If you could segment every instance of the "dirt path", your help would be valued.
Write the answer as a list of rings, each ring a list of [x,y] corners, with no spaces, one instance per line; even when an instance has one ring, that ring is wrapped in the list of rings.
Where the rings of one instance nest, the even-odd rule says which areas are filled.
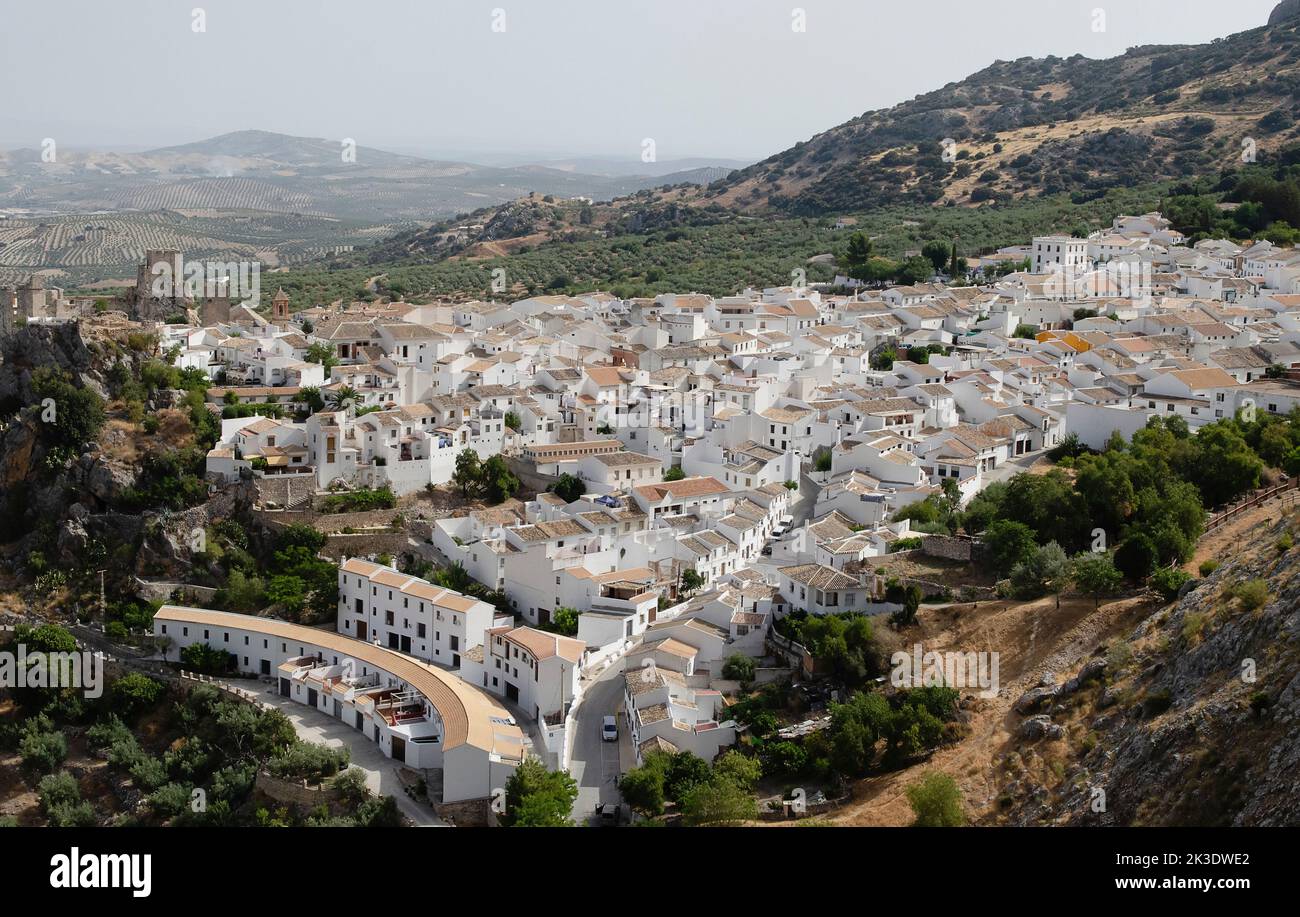
[[[1193,556],[1183,565],[1183,569],[1195,576],[1202,561],[1213,559],[1221,562],[1241,545],[1245,534],[1256,527],[1270,525],[1287,511],[1300,505],[1300,491],[1290,490],[1275,498],[1243,512],[1205,535],[1198,541]]]

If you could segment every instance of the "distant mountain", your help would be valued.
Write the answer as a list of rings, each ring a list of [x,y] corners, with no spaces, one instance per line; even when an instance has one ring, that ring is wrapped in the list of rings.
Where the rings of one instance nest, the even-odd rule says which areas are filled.
[[[305,168],[314,167],[333,167],[341,163],[342,141],[292,136],[261,130],[242,130],[186,144],[151,150],[142,155],[156,157],[177,156],[221,157]],[[357,160],[371,166],[399,168],[417,168],[428,165],[430,161],[417,157],[391,153],[368,147],[357,147]]]
[[[548,168],[609,177],[660,177],[667,178],[672,175],[697,171],[703,169],[716,169],[725,174],[748,165],[750,161],[700,157],[646,162],[635,159],[588,157],[572,158],[540,161],[535,164]]]
[[[60,151],[55,162],[46,163],[35,149],[0,154],[0,207],[31,207],[64,212],[129,209],[255,210],[383,222],[397,220],[430,221],[533,193],[605,199],[642,188],[645,183],[536,167],[512,169],[488,168],[468,163],[436,161],[359,146],[345,159],[343,141],[290,136],[248,129],[191,143],[130,154]]]
[[[45,162],[39,150],[23,149],[0,153],[0,210],[11,211],[0,246],[0,281],[21,280],[34,271],[53,271],[53,282],[76,283],[128,276],[145,248],[175,246],[212,256],[258,256],[271,264],[290,264],[312,256],[324,256],[407,229],[529,196],[602,201],[670,183],[714,181],[720,173],[710,168],[666,175],[601,176],[537,165],[500,168],[393,153],[365,146],[346,151],[341,140],[290,136],[261,130],[242,130],[182,145],[131,153],[58,149],[53,162]],[[88,222],[79,217],[107,212],[117,219]]]

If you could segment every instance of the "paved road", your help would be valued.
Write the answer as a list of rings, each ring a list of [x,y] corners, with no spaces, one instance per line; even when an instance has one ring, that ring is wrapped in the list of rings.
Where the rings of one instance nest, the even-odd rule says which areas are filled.
[[[350,763],[365,772],[367,785],[373,793],[394,796],[399,809],[418,826],[441,826],[446,825],[430,808],[418,803],[407,795],[397,773],[397,765],[361,732],[347,726],[340,720],[315,709],[279,695],[273,686],[250,682],[240,682],[240,686],[250,691],[257,684],[259,699],[275,706],[285,713],[302,740],[332,747],[348,746],[350,753]]]
[[[823,486],[807,473],[800,473],[799,488],[794,495],[790,508],[790,514],[793,518],[792,529],[802,526],[805,521],[812,518],[816,502]]]
[[[604,716],[614,713],[623,691],[623,660],[619,659],[587,686],[575,719],[573,743],[569,771],[578,784],[579,792],[572,815],[579,822],[587,821],[594,812],[596,805],[602,802],[617,803],[621,798],[615,782],[619,774],[619,746],[626,741],[626,728],[620,717],[620,743],[606,742],[601,739],[601,726]]]
[[[1029,467],[1046,453],[1040,451],[1017,457],[1011,459],[984,474],[984,487],[994,482],[1007,480],[1016,474],[1026,471]]]

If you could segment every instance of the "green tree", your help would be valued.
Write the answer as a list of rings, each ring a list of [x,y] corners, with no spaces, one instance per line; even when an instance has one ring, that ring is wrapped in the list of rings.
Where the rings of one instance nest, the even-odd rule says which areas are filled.
[[[667,482],[682,480],[685,476],[685,472],[680,465],[673,465],[664,472],[663,476],[663,480]]]
[[[22,758],[23,766],[34,773],[47,774],[56,769],[66,758],[68,749],[66,738],[62,733],[37,729],[29,729],[22,736],[19,743],[19,752]]]
[[[505,812],[500,819],[505,826],[531,827],[562,827],[572,825],[570,814],[578,793],[576,781],[565,771],[549,771],[538,759],[530,757],[517,767],[505,784]]]
[[[868,266],[872,256],[872,243],[869,237],[861,232],[855,232],[850,236],[846,253],[840,258],[840,266],[847,276],[859,280],[868,280]]]
[[[1154,573],[1150,580],[1151,586],[1167,601],[1172,601],[1177,595],[1182,586],[1191,579],[1191,575],[1178,567],[1163,567]]]
[[[278,605],[292,618],[296,618],[301,612],[305,604],[307,595],[306,585],[300,577],[291,575],[278,575],[272,577],[267,584],[265,596],[270,603]]]
[[[85,443],[93,441],[97,436],[105,418],[103,400],[92,390],[76,386],[65,371],[42,365],[31,372],[31,388],[37,400],[37,417],[41,422],[39,429],[42,440],[51,446],[78,452]]]
[[[715,779],[724,779],[730,781],[743,790],[749,793],[762,777],[762,765],[760,759],[742,753],[734,749],[726,752],[713,765]]]
[[[333,367],[339,364],[336,354],[335,347],[332,343],[324,341],[317,341],[309,346],[306,353],[307,362],[321,364],[324,369],[324,374],[328,378]]]
[[[1124,539],[1115,551],[1114,565],[1130,580],[1136,582],[1142,580],[1152,572],[1160,557],[1155,544],[1150,537],[1141,532],[1135,532]]]
[[[440,569],[432,578],[435,583],[447,589],[462,593],[469,593],[476,583],[461,562],[456,561],[448,566]]]
[[[1258,486],[1264,463],[1250,448],[1235,423],[1225,420],[1206,425],[1199,430],[1195,438],[1198,454],[1194,464],[1185,469],[1186,475],[1199,489],[1205,502],[1211,506],[1225,503]]]
[[[1023,523],[1000,519],[991,523],[983,534],[982,542],[988,552],[994,569],[1000,574],[1008,573],[1018,565],[1027,562],[1035,555],[1037,548],[1033,530]]]
[[[915,827],[958,827],[966,824],[961,793],[952,777],[941,772],[933,771],[926,774],[921,781],[908,787],[906,795],[916,817]]]
[[[471,493],[478,494],[480,490],[482,477],[480,461],[477,453],[474,449],[468,448],[461,451],[456,458],[452,481],[461,491],[463,497],[468,498]]]
[[[705,583],[704,577],[692,568],[686,568],[681,575],[681,589],[684,594],[688,595],[700,589]]]
[[[905,259],[899,266],[895,275],[898,282],[907,285],[918,284],[929,280],[936,273],[936,267],[929,258],[921,256],[915,256]]]
[[[1038,548],[1029,559],[1020,563],[1013,567],[1010,576],[1012,586],[1018,596],[1025,598],[1034,598],[1047,593],[1058,593],[1064,586],[1068,578],[1069,563],[1066,553],[1056,542],[1051,542]]]
[[[953,258],[954,247],[943,241],[929,241],[923,245],[921,252],[922,256],[930,260],[934,267],[935,272],[942,272]]]
[[[656,766],[665,766],[665,792],[668,798],[679,804],[683,803],[688,792],[696,785],[709,782],[712,778],[711,770],[707,762],[692,753],[684,751],[667,756],[667,762],[659,761]]]
[[[750,793],[729,779],[719,778],[693,785],[682,801],[683,822],[689,826],[716,826],[735,825],[757,818],[757,802]]]
[[[1085,594],[1094,597],[1095,605],[1099,605],[1101,597],[1115,594],[1122,584],[1123,574],[1116,567],[1110,554],[1106,552],[1084,552],[1072,558],[1070,576],[1077,588]]]
[[[652,817],[663,813],[665,801],[664,768],[645,764],[627,771],[620,779],[618,785],[624,801],[636,811],[644,815]]]
[[[357,389],[349,385],[341,385],[336,388],[327,389],[325,396],[333,409],[340,410],[357,405],[361,396]]]
[[[581,479],[571,473],[565,472],[554,482],[547,487],[548,491],[554,493],[567,503],[571,503],[581,498],[585,493],[585,486]]]
[[[756,663],[753,658],[741,653],[733,653],[724,664],[722,674],[724,679],[746,682],[753,682],[756,670]]]
[[[519,479],[510,471],[505,459],[499,454],[490,457],[481,467],[481,486],[488,499],[494,503],[498,503],[508,498],[513,497],[521,485]]]
[[[139,672],[130,672],[113,682],[110,691],[111,706],[121,717],[129,719],[142,711],[152,708],[162,695],[163,687],[162,683]]]
[[[558,607],[553,614],[549,623],[541,626],[543,630],[571,637],[577,637],[579,624],[579,612],[573,607]]]

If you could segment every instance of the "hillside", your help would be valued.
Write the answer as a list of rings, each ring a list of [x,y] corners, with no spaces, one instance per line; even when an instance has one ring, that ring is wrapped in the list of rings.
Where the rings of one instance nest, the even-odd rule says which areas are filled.
[[[1300,24],[1283,6],[1274,23],[1199,46],[1140,46],[1107,61],[1076,57],[999,61],[970,77],[885,110],[870,112],[709,184],[677,183],[595,204],[538,196],[480,208],[434,226],[408,229],[377,245],[340,252],[292,274],[285,286],[294,294],[346,295],[359,271],[400,277],[399,290],[409,296],[487,296],[491,269],[505,267],[513,291],[611,289],[629,296],[690,288],[721,296],[747,283],[784,283],[800,268],[813,280],[831,280],[834,266],[818,256],[842,250],[847,233],[832,230],[833,217],[854,215],[857,227],[875,236],[877,251],[892,258],[931,239],[960,237],[963,250],[978,254],[1044,232],[1099,227],[1122,209],[1161,207],[1169,193],[1214,191],[1223,170],[1242,168],[1243,141],[1250,137],[1260,164],[1278,162],[1278,151],[1299,138]],[[943,139],[954,142],[945,161]]]
[[[1296,641],[1300,620],[1300,553],[1292,545],[1299,520],[1292,497],[1286,509],[1275,502],[1217,546],[1218,569],[1193,584],[1179,601],[1157,608],[1108,643],[1099,645],[1081,671],[1087,676],[1076,690],[1048,689],[1056,695],[1024,712],[1060,728],[1060,738],[1028,739],[1021,734],[1005,748],[998,775],[999,810],[990,821],[1011,824],[1126,825],[1284,825],[1300,820],[1300,747],[1293,728],[1299,712],[1300,658]],[[1101,811],[1095,788],[1106,791]],[[1063,681],[1076,672],[1072,669],[1058,673]]]
[[[1285,16],[1276,23],[1201,45],[1138,47],[1107,61],[1075,57],[999,61],[965,79],[887,109],[867,113],[710,185],[699,200],[745,211],[771,210],[804,215],[863,210],[894,203],[972,203],[1070,191],[1096,192],[1111,187],[1204,174],[1241,159],[1243,138],[1252,137],[1261,149],[1281,145],[1297,136],[1296,115],[1300,113],[1300,24]],[[943,140],[955,141],[946,161]]]
[[[705,166],[665,176],[643,175],[604,176],[536,165],[502,168],[418,158],[358,145],[353,161],[345,161],[341,141],[289,136],[265,131],[239,131],[184,145],[132,153],[56,149],[54,162],[45,162],[39,149],[0,151],[0,283],[19,283],[36,270],[49,273],[51,283],[69,286],[134,276],[134,267],[147,248],[179,247],[195,257],[259,259],[268,267],[289,265],[362,246],[451,215],[536,194],[602,200],[666,183],[713,181],[728,170]]]

